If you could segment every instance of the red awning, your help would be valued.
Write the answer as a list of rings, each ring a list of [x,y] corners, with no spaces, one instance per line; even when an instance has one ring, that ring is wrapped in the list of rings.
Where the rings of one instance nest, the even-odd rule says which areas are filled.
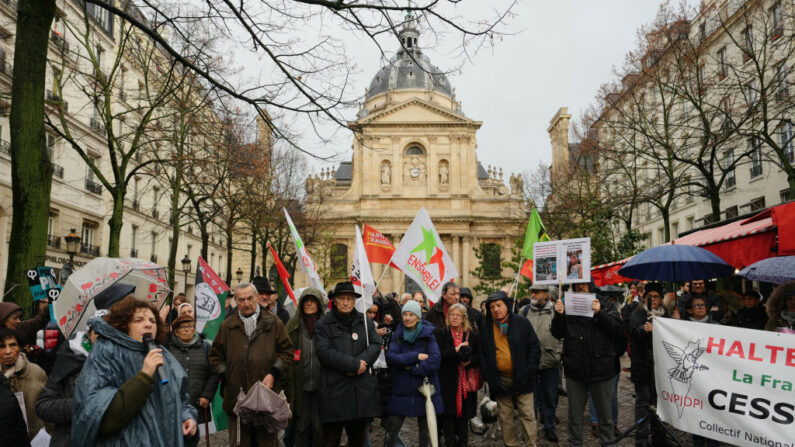
[[[734,267],[739,269],[766,258],[785,255],[795,255],[795,202],[768,209],[750,218],[736,221],[720,226],[695,232],[675,240],[674,243],[701,247],[712,252]],[[618,271],[631,257],[612,263],[593,267],[591,273],[597,286],[625,282],[630,279],[618,275]]]

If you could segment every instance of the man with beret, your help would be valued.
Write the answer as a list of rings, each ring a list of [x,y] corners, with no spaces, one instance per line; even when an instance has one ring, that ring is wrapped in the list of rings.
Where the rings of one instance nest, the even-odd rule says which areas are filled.
[[[362,447],[365,443],[368,419],[381,417],[381,411],[377,379],[371,374],[370,369],[379,356],[381,349],[381,342],[373,321],[364,317],[355,307],[356,298],[362,296],[355,292],[352,282],[340,282],[329,295],[333,305],[332,309],[315,324],[315,334],[317,355],[322,367],[319,386],[320,418],[323,425],[323,446],[339,446],[343,428],[348,435],[348,447]]]
[[[277,291],[271,288],[270,284],[267,278],[258,275],[251,280],[257,291],[259,303],[262,307],[272,312],[286,325],[290,318],[289,312],[279,303],[279,297]]]
[[[517,411],[526,446],[536,446],[537,430],[534,407],[534,393],[541,354],[539,340],[530,322],[520,315],[511,313],[513,302],[505,291],[501,290],[489,295],[486,301],[486,313],[480,333],[480,363],[484,379],[488,382],[491,395],[498,405],[500,422],[505,446],[511,447],[520,445],[513,414]]]

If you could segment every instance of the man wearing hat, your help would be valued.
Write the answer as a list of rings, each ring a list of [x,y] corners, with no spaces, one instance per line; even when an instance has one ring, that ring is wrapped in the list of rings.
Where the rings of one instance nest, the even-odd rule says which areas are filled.
[[[351,282],[340,282],[329,295],[333,305],[332,309],[315,324],[315,334],[317,355],[322,367],[320,378],[319,412],[323,428],[323,446],[339,446],[343,428],[348,435],[348,447],[360,447],[364,445],[368,418],[381,417],[381,412],[377,379],[370,372],[370,368],[377,359],[381,350],[381,343],[372,320],[366,318],[355,309],[355,303],[360,294],[356,293]]]
[[[486,301],[486,315],[480,333],[481,350],[479,354],[483,377],[488,383],[492,398],[497,401],[504,442],[505,446],[519,446],[520,442],[515,425],[514,414],[517,409],[525,446],[536,446],[537,433],[533,394],[535,390],[537,373],[541,356],[539,340],[533,327],[527,319],[511,312],[513,302],[505,291],[501,290],[490,294]]]
[[[549,299],[549,289],[545,286],[533,284],[530,289],[533,298],[532,302],[521,309],[521,313],[529,320],[539,339],[542,353],[537,377],[535,395],[535,403],[543,420],[545,438],[552,442],[559,442],[555,429],[555,416],[558,400],[559,369],[561,365],[561,357],[563,342],[553,336],[550,329],[554,312],[553,305]]]
[[[252,281],[257,291],[259,303],[262,307],[277,315],[284,325],[286,325],[290,318],[289,312],[280,305],[278,298],[279,298],[276,290],[272,289],[267,278],[260,276],[252,278]]]

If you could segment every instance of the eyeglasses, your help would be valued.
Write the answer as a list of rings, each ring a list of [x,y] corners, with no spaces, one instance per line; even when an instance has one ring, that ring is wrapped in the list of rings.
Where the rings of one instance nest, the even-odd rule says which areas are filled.
[[[451,318],[464,318],[464,316],[460,314],[449,314],[448,317]]]
[[[184,325],[177,328],[177,330],[186,331],[191,330],[195,330],[195,326],[193,325]]]
[[[705,308],[706,306],[706,304],[694,304],[690,307],[695,308]]]

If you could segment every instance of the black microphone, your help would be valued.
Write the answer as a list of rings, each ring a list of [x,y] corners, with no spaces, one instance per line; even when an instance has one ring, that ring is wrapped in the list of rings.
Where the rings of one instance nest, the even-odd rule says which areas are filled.
[[[158,349],[152,336],[150,333],[145,333],[143,336],[142,341],[144,345],[147,352]],[[162,365],[158,365],[156,369],[154,377],[155,381],[162,385],[167,384],[169,380],[166,374],[163,374]]]

